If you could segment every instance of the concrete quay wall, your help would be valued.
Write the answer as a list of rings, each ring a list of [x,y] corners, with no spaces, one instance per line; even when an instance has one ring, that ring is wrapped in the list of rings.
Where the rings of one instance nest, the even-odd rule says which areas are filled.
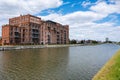
[[[11,46],[0,46],[0,51],[11,50],[25,49],[29,49],[40,48],[47,48],[54,47],[52,48],[57,47],[66,47],[77,46],[81,46],[81,44],[68,44],[66,45],[25,45]]]

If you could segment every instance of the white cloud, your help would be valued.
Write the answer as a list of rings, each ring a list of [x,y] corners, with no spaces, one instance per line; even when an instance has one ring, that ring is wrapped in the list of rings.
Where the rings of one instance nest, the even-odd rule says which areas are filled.
[[[97,21],[102,20],[102,19],[107,17],[111,14],[114,13],[118,13],[119,15],[119,9],[120,11],[118,3],[119,1],[117,3],[113,4],[107,4],[106,2],[100,1],[96,3],[95,4],[95,5],[90,7],[90,11],[79,11],[71,13],[65,15],[54,13],[51,14],[47,16],[41,16],[42,18],[47,20],[47,19],[59,22],[63,24],[67,24],[70,25],[70,39],[90,39],[101,40],[105,40],[106,36],[107,37],[111,38],[109,39],[115,41],[120,41],[119,35],[120,33],[120,26],[115,26],[116,23],[112,20],[116,19],[116,16],[113,15],[109,17],[113,18],[107,22],[99,23],[95,23],[95,21]]]
[[[70,2],[67,2],[63,3],[63,5],[67,5],[71,3]]]
[[[73,7],[81,4],[81,2],[77,2],[75,3],[74,3],[70,6]]]
[[[75,3],[74,3],[70,6],[73,7],[77,4]]]
[[[64,24],[73,24],[74,22],[79,23],[86,23],[87,22],[99,20],[107,16],[105,15],[97,14],[97,13],[89,11],[84,12],[82,11],[78,11],[76,12],[75,12],[65,15],[54,13],[47,16],[42,16],[43,19],[49,19],[53,20],[58,21]]]
[[[40,16],[44,19],[49,20],[47,19],[59,22],[63,24],[67,24],[66,23],[70,25],[70,39],[92,39],[101,40],[105,40],[106,37],[109,37],[111,40],[118,41],[120,40],[119,38],[115,38],[119,36],[114,36],[115,34],[119,34],[120,32],[120,31],[116,30],[119,28],[120,28],[120,27],[115,27],[115,25],[114,27],[115,23],[107,22],[99,24],[100,23],[94,23],[95,20],[98,20],[104,17],[102,15],[100,18],[99,14],[97,14],[93,12],[92,13],[90,12],[82,12],[84,13],[83,15],[81,11],[79,12],[77,12],[65,15],[57,14],[56,13],[48,15],[49,16]],[[97,15],[95,18],[94,14]]]
[[[86,7],[92,4],[89,0],[85,1],[83,1],[81,5],[84,7]]]
[[[120,1],[116,1],[118,0],[114,1],[114,4],[106,4],[108,3],[104,2],[103,1],[98,3],[90,8],[91,10],[101,14],[103,14],[107,15],[113,13],[120,13]]]
[[[3,18],[2,16],[6,17],[10,16],[14,16],[22,14],[28,14],[26,13],[34,14],[39,13],[41,11],[46,9],[60,7],[58,6],[62,5],[63,1],[61,0],[55,0],[49,1],[51,0],[44,0],[46,1],[42,0],[18,0],[20,1],[16,0],[0,0],[0,13],[3,15],[1,16],[0,17]]]

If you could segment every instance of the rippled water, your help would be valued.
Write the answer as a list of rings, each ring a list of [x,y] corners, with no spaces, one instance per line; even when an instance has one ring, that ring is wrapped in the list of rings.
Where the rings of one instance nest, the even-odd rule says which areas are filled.
[[[35,49],[18,50],[6,51],[1,51],[0,54],[0,80],[91,80],[92,78],[99,69],[105,64],[107,60],[111,58],[111,57],[120,47],[116,45],[112,44],[101,44],[103,45],[91,46],[81,46],[73,47],[57,48],[53,48]]]

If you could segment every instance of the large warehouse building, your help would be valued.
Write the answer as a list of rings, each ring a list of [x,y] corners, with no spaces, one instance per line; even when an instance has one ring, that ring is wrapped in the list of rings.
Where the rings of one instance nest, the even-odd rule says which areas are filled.
[[[67,25],[62,25],[56,22],[50,21],[51,20],[45,21],[41,20],[41,18],[28,14],[26,15],[21,15],[18,17],[10,18],[9,20],[9,24],[5,25],[2,26],[2,45],[11,45],[28,44],[65,44],[69,43],[69,26]]]

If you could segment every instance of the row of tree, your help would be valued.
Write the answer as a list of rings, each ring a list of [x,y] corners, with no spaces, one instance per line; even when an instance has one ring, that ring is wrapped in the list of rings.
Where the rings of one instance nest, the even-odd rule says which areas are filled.
[[[72,44],[92,44],[105,43],[115,43],[120,44],[120,42],[111,41],[107,41],[101,42],[103,41],[90,40],[80,40],[80,41],[73,39],[74,40],[70,40],[69,43]]]
[[[70,40],[70,44],[96,44],[101,43],[101,41],[91,40],[80,40],[80,41],[73,39],[74,40]]]

